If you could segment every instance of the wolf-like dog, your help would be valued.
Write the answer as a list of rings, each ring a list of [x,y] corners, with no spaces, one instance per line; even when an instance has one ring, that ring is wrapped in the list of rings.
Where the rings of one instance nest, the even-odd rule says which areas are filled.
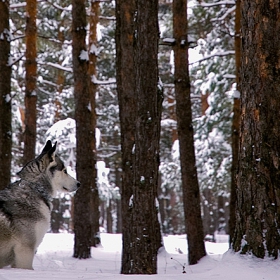
[[[39,156],[25,165],[19,173],[20,180],[13,183],[0,192],[0,268],[11,265],[13,268],[32,269],[33,260],[36,250],[50,226],[50,222],[52,206],[52,198],[59,192],[72,192],[78,189],[81,184],[69,175],[68,175],[65,167],[61,159],[55,154],[56,144],[52,145],[51,141],[48,141]]]

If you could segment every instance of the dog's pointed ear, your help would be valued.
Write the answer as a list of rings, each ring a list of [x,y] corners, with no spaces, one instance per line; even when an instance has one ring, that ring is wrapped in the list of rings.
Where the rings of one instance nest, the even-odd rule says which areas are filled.
[[[55,161],[55,154],[57,143],[56,141],[55,144],[49,149],[48,154],[48,155],[51,160],[51,161]]]
[[[48,150],[49,152],[51,148],[52,150],[52,144],[50,140],[48,140],[43,149],[41,153],[42,154],[44,154],[48,152]]]

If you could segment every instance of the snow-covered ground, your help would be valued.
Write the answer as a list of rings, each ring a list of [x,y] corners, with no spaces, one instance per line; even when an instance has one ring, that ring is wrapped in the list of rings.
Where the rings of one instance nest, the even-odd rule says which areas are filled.
[[[143,279],[178,280],[280,280],[280,260],[269,260],[271,259],[260,260],[253,257],[245,257],[228,251],[227,236],[217,236],[217,243],[206,242],[206,247],[208,255],[199,262],[199,264],[191,266],[186,265],[187,261],[186,252],[187,248],[185,236],[172,236],[164,237],[165,249],[160,251],[158,255],[158,274],[149,276],[147,275],[123,275],[119,274],[121,263],[121,234],[111,234],[101,233],[102,247],[96,248],[92,248],[92,258],[85,260],[78,260],[71,257],[73,250],[73,234],[47,234],[39,248],[34,260],[34,271],[29,271],[18,269],[5,268],[0,270],[0,280],[35,280],[46,279],[51,280],[62,279],[84,279],[93,280],[97,279],[112,280],[136,280]]]

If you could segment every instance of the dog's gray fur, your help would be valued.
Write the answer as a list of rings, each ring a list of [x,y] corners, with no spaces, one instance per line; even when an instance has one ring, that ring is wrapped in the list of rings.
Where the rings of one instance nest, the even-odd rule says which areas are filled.
[[[56,196],[56,192],[70,192],[75,191],[81,184],[69,175],[68,175],[63,163],[59,157],[55,155],[56,143],[52,146],[51,141],[47,141],[42,153],[36,158],[25,165],[19,173],[20,180],[10,185],[5,189],[0,192],[0,268],[11,265],[13,268],[32,269],[33,258],[37,248],[41,242],[50,225],[50,221],[52,205],[52,197]]]

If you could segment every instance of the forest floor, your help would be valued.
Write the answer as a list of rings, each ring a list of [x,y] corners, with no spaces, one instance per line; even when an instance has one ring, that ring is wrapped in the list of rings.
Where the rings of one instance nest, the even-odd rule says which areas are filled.
[[[201,260],[197,265],[190,266],[186,265],[187,261],[187,243],[184,235],[172,235],[164,237],[165,248],[160,251],[158,255],[158,274],[149,276],[147,275],[123,275],[119,274],[121,265],[121,234],[111,234],[101,233],[102,246],[96,248],[92,248],[92,258],[85,260],[78,260],[71,257],[73,252],[73,234],[47,234],[39,248],[33,263],[34,271],[30,271],[8,268],[0,269],[0,280],[39,280],[43,279],[54,280],[58,279],[62,280],[81,279],[95,280],[99,279],[110,280],[138,280],[142,279],[161,280],[248,280],[280,280],[280,260],[272,260],[268,258],[263,260],[248,256],[243,256],[239,254],[228,251],[228,237],[225,235],[216,235],[217,243],[205,242],[208,255]]]

